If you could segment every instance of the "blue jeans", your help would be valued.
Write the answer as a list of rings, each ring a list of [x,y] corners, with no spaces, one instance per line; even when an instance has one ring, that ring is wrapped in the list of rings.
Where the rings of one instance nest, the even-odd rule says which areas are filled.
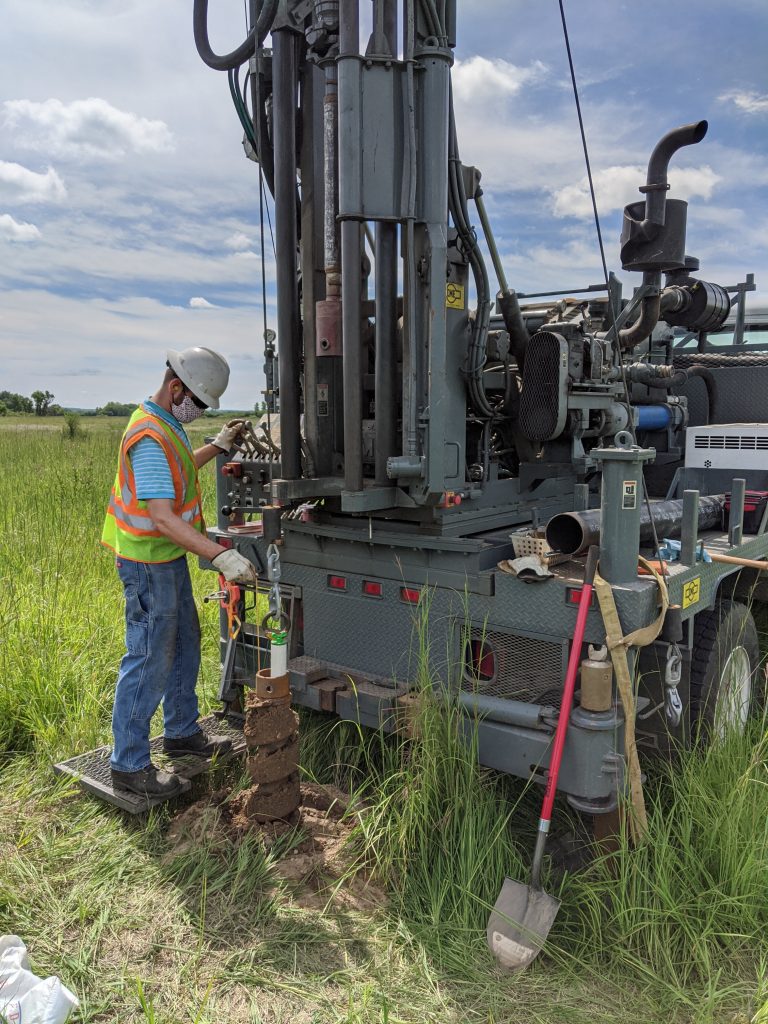
[[[201,730],[197,723],[199,711],[195,689],[200,665],[200,626],[193,597],[187,560],[184,556],[167,563],[143,563],[117,557],[116,567],[124,587],[126,607],[126,654],[122,657],[116,689],[112,720],[114,744],[110,765],[116,770],[130,772],[143,770],[150,765],[149,733],[152,716],[163,701],[164,735],[168,738],[187,737]]]

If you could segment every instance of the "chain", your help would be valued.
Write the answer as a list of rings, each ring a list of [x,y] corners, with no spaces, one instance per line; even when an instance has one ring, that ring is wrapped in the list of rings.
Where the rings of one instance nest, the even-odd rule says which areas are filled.
[[[682,718],[683,708],[678,689],[682,676],[682,653],[677,643],[669,643],[667,650],[667,656],[664,681],[665,689],[665,715],[670,727],[678,727]]]
[[[268,594],[268,611],[262,622],[262,627],[271,631],[287,631],[291,626],[290,618],[283,609],[280,582],[281,576],[280,553],[278,548],[273,542],[267,549],[267,576],[270,583],[270,588]]]

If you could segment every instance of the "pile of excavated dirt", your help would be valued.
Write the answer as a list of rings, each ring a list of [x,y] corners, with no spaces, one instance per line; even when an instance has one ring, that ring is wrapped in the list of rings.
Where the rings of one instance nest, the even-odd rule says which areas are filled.
[[[298,840],[275,864],[276,875],[293,885],[295,902],[306,908],[319,908],[325,905],[330,897],[346,906],[360,908],[386,902],[383,891],[371,884],[363,871],[352,872],[353,854],[349,847],[349,839],[359,819],[357,810],[350,803],[349,797],[336,787],[302,783],[300,807],[285,819],[267,822],[255,820],[248,812],[253,793],[251,789],[232,794],[228,789],[220,790],[192,804],[173,818],[167,837],[169,844],[168,856],[172,858],[187,851],[197,843],[209,842],[213,836],[237,846],[246,835],[257,834],[267,851],[271,849],[283,838],[294,832]]]

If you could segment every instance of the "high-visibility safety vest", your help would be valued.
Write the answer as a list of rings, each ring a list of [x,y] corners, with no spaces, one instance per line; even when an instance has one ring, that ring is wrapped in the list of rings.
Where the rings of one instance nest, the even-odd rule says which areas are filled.
[[[136,497],[136,485],[131,461],[128,457],[130,450],[141,438],[150,437],[160,444],[166,456],[173,480],[175,495],[173,502],[174,513],[202,533],[205,529],[201,506],[201,496],[196,465],[191,452],[168,423],[141,404],[132,414],[121,441],[116,475],[102,533],[101,543],[117,554],[130,560],[151,563],[167,562],[180,557],[186,550],[161,534],[148,512],[147,501]]]

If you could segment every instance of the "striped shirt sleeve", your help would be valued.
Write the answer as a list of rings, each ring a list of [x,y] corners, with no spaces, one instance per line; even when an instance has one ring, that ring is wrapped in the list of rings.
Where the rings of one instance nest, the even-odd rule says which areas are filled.
[[[175,496],[172,474],[165,454],[159,442],[150,437],[143,437],[131,447],[129,454],[131,460],[136,486],[136,495],[138,499],[168,498],[172,500]]]

